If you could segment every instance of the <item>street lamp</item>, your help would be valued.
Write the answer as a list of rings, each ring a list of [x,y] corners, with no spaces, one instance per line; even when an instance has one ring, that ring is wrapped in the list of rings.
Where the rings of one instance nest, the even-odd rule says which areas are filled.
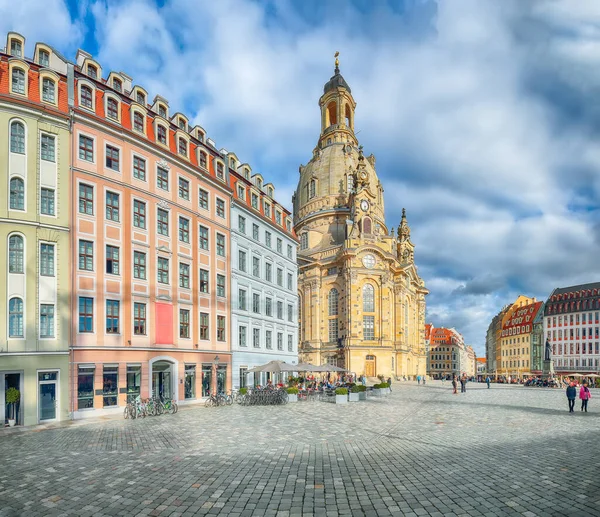
[[[219,362],[220,359],[218,355],[214,357],[213,364],[213,369],[211,392],[215,395],[217,395],[217,369]]]

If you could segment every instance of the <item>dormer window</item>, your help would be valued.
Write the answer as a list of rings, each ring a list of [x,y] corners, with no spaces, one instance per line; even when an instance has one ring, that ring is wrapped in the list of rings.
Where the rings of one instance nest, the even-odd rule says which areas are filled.
[[[217,177],[220,179],[224,179],[224,167],[222,163],[218,162],[217,165]]]
[[[136,111],[135,113],[134,111],[134,121],[133,119],[134,125],[134,130],[141,132],[144,132],[144,118],[142,114]]]
[[[15,57],[22,58],[22,45],[20,41],[16,39],[11,39],[10,51],[11,55]]]
[[[179,128],[185,131],[186,129],[186,123],[184,119],[180,118],[178,120],[178,124]]]
[[[272,187],[269,187],[268,189],[268,193],[269,197],[273,198],[273,196],[274,192]]]
[[[92,89],[86,85],[82,85],[80,91],[80,101],[81,105],[92,110],[93,106],[93,98]]]
[[[97,69],[94,65],[88,64],[87,69],[87,74],[90,78],[95,79],[97,79]]]
[[[230,167],[231,169],[235,169],[235,159],[231,158],[230,161]]]
[[[256,183],[257,186],[260,190],[262,187],[262,180],[259,178],[257,178]]]
[[[136,101],[140,104],[144,106],[145,106],[145,95],[142,93],[138,91],[136,95]]]
[[[264,205],[264,212],[266,217],[271,217],[271,206],[269,203],[265,202]]]
[[[42,82],[42,100],[51,103],[55,103],[55,83],[52,79],[44,78]]]
[[[118,120],[118,103],[115,99],[111,98],[107,98],[107,116],[112,119],[117,120]]]
[[[205,168],[207,167],[207,154],[204,152],[200,152],[200,165]]]
[[[159,116],[166,118],[167,116],[166,108],[162,105],[159,105]]]
[[[240,199],[244,199],[245,195],[245,191],[244,187],[240,186],[238,186],[238,198]]]
[[[38,55],[38,63],[42,66],[48,67],[49,65],[49,54],[47,51],[43,50],[39,50]]]
[[[249,180],[250,178],[250,172],[248,168],[245,168],[244,171],[244,177]]]
[[[281,220],[282,222],[281,216],[282,216],[281,212],[277,211],[275,213],[276,219],[276,223],[280,225],[281,225]]]
[[[251,204],[253,208],[258,210],[258,198],[257,194],[253,193],[252,192],[251,199]]]
[[[12,73],[12,92],[14,93],[25,94],[25,73],[23,69],[17,68],[13,68]]]
[[[289,218],[289,216],[286,220],[286,227],[289,232],[291,232],[291,222]]]
[[[116,91],[121,92],[122,92],[122,83],[119,79],[115,78],[113,80],[113,87]]]
[[[157,128],[157,141],[165,145],[167,144],[167,136],[166,129],[163,125],[158,125]]]
[[[199,131],[198,132],[198,139],[202,142],[204,142],[205,134],[203,132]]]
[[[182,137],[179,138],[178,147],[178,153],[184,156],[187,156],[187,144],[186,140]]]

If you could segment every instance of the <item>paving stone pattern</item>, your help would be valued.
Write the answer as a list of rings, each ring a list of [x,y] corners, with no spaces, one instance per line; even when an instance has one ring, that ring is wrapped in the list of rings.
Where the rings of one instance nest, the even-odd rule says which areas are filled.
[[[316,402],[267,407],[182,408],[178,414],[130,421],[117,419],[0,434],[0,516],[180,516],[203,515],[256,516],[493,516],[500,515],[547,516],[600,516],[600,415],[595,396],[590,403],[590,412],[569,414],[564,391],[543,389],[469,384],[467,394],[452,395],[450,385],[436,381],[420,387],[413,383],[394,383],[391,396],[343,406]]]

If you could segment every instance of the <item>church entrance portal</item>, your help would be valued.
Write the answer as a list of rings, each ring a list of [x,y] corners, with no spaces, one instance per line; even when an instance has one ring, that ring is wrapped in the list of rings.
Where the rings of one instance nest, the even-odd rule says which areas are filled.
[[[366,357],[365,368],[365,375],[368,377],[374,377],[376,374],[376,359],[374,355],[367,355]]]

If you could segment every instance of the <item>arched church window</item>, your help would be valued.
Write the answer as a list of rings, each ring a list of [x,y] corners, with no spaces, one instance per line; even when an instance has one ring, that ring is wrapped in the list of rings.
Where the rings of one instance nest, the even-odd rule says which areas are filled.
[[[332,101],[327,107],[327,114],[328,122],[327,127],[338,124],[337,123],[337,114],[336,103]]]
[[[366,217],[363,220],[363,233],[367,234],[371,234],[372,232],[372,223],[370,218]]]
[[[336,288],[330,290],[328,298],[329,316],[338,316],[338,310],[339,294]]]
[[[316,195],[316,182],[314,179],[310,181],[309,188],[309,199],[311,199],[315,197]]]
[[[363,312],[374,312],[374,287],[370,284],[366,284],[363,288]]]
[[[351,126],[351,112],[350,107],[347,103],[345,106],[345,122],[346,126],[350,128]]]

